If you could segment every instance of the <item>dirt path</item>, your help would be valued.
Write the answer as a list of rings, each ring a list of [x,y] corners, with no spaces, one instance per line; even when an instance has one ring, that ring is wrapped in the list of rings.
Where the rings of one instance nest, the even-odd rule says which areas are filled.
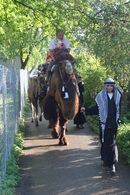
[[[48,122],[44,120],[37,129],[31,122],[30,113],[26,120],[26,133],[25,137],[24,150],[20,160],[21,166],[21,173],[22,179],[21,186],[16,189],[16,195],[118,195],[122,194],[126,195],[130,194],[130,168],[120,161],[117,166],[117,173],[114,177],[108,172],[101,167],[99,144],[97,136],[92,132],[91,132],[87,126],[83,130],[79,130],[75,128],[71,121],[68,125],[68,137],[70,144],[69,146],[58,146],[58,140],[51,139],[51,129],[47,129]]]

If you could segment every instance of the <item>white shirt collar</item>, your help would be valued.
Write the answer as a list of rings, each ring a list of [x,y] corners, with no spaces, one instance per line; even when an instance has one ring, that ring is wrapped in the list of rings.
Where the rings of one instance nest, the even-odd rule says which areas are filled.
[[[112,99],[113,95],[112,91],[111,93],[107,93],[110,99]]]

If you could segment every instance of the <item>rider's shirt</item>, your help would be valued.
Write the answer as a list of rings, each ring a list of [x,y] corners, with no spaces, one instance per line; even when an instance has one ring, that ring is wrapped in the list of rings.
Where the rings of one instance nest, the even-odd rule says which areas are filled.
[[[53,38],[50,42],[49,47],[50,50],[61,49],[65,49],[63,48],[69,49],[70,48],[70,44],[68,39],[66,38],[62,39],[64,40],[60,40],[56,38],[54,40]]]
[[[56,38],[55,38],[51,40],[49,44],[49,49],[53,51],[53,55],[56,56],[58,51],[62,49],[70,49],[70,44],[68,39],[66,38],[65,38],[62,40],[60,40]],[[48,54],[46,60],[47,61],[48,61],[52,60],[51,56]]]

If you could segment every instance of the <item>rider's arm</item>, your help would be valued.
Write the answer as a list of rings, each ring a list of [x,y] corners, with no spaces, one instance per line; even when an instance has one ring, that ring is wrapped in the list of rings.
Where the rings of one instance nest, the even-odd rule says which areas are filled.
[[[49,44],[49,53],[53,61],[54,59],[55,61],[55,58],[53,54],[53,50],[55,49],[54,39],[52,39]]]
[[[53,50],[49,49],[49,53],[53,61],[54,59],[55,61],[55,58],[53,54]]]

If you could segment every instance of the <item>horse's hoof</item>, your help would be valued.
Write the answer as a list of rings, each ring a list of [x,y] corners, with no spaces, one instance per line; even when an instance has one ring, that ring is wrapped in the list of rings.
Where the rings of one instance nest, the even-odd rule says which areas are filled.
[[[63,141],[64,145],[69,145],[69,143],[66,137],[63,137]]]
[[[67,142],[59,141],[59,145],[61,146],[65,146],[69,145],[69,142]]]
[[[64,142],[64,145],[69,145],[69,142]]]
[[[59,141],[59,144],[60,146],[64,145],[62,141]]]
[[[69,143],[67,139],[63,137],[59,139],[59,144],[60,146],[65,145],[63,146],[69,145]]]
[[[42,117],[39,117],[39,121],[42,121]]]

